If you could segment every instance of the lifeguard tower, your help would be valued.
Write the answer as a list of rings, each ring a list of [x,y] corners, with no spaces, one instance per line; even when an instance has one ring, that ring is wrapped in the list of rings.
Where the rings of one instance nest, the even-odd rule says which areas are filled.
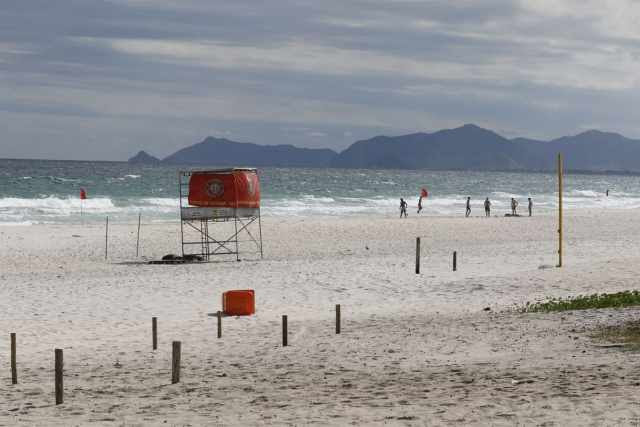
[[[215,255],[236,255],[236,260],[240,261],[241,242],[243,252],[258,253],[263,257],[260,209],[260,188],[257,170],[253,168],[231,168],[223,169],[179,171],[179,187],[182,257],[197,255],[208,261]]]

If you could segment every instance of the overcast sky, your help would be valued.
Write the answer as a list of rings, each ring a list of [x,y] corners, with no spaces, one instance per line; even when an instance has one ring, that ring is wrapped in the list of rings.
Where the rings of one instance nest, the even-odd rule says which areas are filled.
[[[594,128],[640,137],[640,2],[632,0],[289,0],[1,0],[0,15],[0,157],[123,160],[143,148],[160,158],[211,135],[238,141],[342,149],[354,141],[382,134],[392,135],[454,127],[472,122],[511,137],[552,138]]]

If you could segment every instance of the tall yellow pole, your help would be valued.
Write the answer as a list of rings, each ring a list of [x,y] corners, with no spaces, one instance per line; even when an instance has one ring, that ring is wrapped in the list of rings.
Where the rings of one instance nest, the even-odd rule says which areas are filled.
[[[557,165],[558,171],[558,263],[557,267],[562,267],[563,236],[563,197],[563,163],[562,154],[558,153]]]

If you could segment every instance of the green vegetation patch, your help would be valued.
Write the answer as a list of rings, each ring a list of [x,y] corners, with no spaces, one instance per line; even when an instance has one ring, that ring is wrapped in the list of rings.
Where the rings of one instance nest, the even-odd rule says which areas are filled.
[[[527,303],[526,307],[521,311],[526,312],[547,312],[577,310],[609,308],[617,308],[640,305],[640,292],[635,290],[607,294],[607,293],[587,295],[580,295],[575,297],[561,298],[554,298],[544,302],[535,303],[531,304]]]

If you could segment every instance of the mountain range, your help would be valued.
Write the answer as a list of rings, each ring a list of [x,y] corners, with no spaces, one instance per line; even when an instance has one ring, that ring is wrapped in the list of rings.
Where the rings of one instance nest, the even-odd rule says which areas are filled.
[[[470,124],[458,128],[442,130],[431,133],[417,133],[393,137],[380,136],[356,142],[340,153],[327,149],[314,149],[300,148],[290,145],[261,145],[208,137],[203,141],[180,150],[161,160],[142,152],[131,158],[129,162],[193,165],[279,167],[335,167],[342,168],[460,170],[547,171],[555,169],[557,152],[564,154],[566,170],[626,172],[640,172],[640,140],[629,139],[619,134],[592,130],[576,135],[545,141],[523,138],[508,139],[492,131]]]

